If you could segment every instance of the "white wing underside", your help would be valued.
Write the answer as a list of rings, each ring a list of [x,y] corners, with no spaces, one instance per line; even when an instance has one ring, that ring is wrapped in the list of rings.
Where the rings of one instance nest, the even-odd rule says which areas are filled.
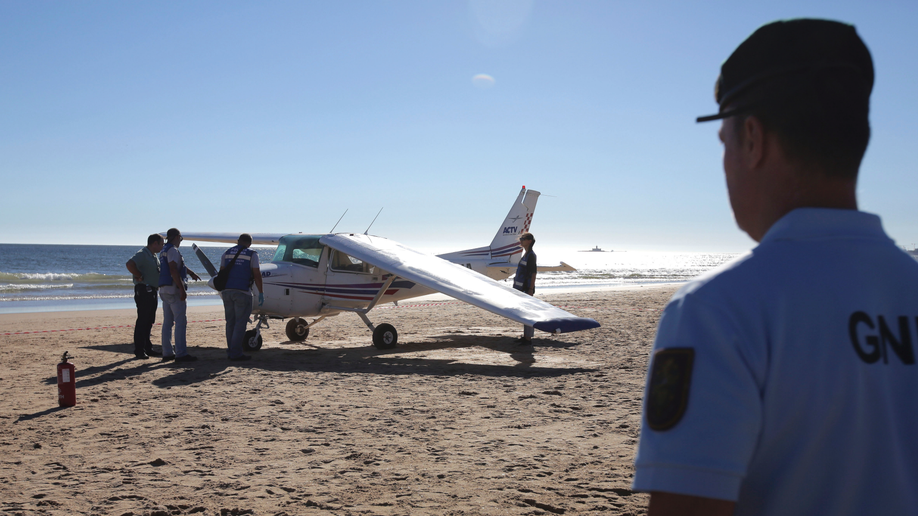
[[[385,238],[364,235],[346,234],[336,234],[320,237],[320,243],[364,261],[400,277],[417,283],[496,314],[549,333],[562,333],[600,327],[599,323],[592,319],[578,317],[539,299],[515,290],[478,273],[440,258],[417,251]]]
[[[217,242],[235,244],[241,233],[202,232],[196,233],[182,232],[183,240],[201,242]],[[290,233],[251,233],[253,240],[253,245],[277,245],[281,237],[288,235]]]

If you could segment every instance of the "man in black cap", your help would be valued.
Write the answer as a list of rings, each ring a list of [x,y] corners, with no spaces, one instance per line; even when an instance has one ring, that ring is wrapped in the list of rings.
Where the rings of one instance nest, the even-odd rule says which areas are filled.
[[[741,44],[723,65],[714,91],[720,112],[697,121],[723,120],[720,130],[729,198],[738,226],[760,244],[752,252],[684,286],[672,297],[661,318],[648,373],[641,436],[635,464],[634,490],[651,492],[650,516],[705,514],[807,515],[918,514],[918,410],[914,397],[918,390],[918,263],[884,234],[879,217],[857,210],[856,185],[858,170],[869,139],[869,99],[874,77],[871,55],[851,25],[825,20],[800,19],[765,24]]]

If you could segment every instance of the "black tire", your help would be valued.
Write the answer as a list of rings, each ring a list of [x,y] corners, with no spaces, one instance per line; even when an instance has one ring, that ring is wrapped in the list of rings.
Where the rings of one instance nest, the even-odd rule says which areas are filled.
[[[287,322],[285,332],[287,337],[290,341],[297,342],[305,340],[309,334],[309,328],[306,321],[301,318],[294,318]]]
[[[392,325],[383,323],[377,326],[373,333],[373,343],[376,348],[382,350],[395,348],[397,344],[398,336],[396,329]]]
[[[259,333],[256,337],[256,330],[250,330],[245,333],[242,345],[244,351],[259,351],[262,347],[262,337]]]

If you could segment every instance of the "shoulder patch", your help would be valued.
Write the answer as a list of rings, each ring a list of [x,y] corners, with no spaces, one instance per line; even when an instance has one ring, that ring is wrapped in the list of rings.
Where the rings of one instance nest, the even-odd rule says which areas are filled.
[[[648,425],[652,430],[659,431],[669,430],[677,424],[683,416],[687,406],[693,366],[694,348],[671,348],[658,350],[653,357],[646,403],[646,418]]]

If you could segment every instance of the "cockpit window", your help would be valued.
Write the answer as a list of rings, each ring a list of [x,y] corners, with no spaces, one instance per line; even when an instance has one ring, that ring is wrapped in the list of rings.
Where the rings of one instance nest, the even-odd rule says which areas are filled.
[[[324,248],[319,242],[319,236],[301,235],[289,235],[281,238],[274,256],[272,262],[291,262],[310,267],[317,268]]]
[[[343,271],[370,274],[377,274],[377,269],[372,265],[339,251],[333,250],[331,254],[331,268],[336,271]]]

